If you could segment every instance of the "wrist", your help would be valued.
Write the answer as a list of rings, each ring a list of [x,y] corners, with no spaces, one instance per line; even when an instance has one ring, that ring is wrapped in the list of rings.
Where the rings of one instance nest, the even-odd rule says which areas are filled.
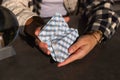
[[[35,37],[36,35],[35,36],[35,32],[39,27],[39,29],[43,27],[44,23],[43,19],[42,19],[39,17],[35,16],[27,20],[27,23],[26,21],[24,32],[31,36]]]
[[[96,30],[98,31],[91,31],[88,33],[86,33],[91,35],[96,39],[97,43],[101,43],[103,34],[100,30]]]
[[[34,17],[30,18],[26,21],[25,26],[29,26],[33,21],[33,18]]]

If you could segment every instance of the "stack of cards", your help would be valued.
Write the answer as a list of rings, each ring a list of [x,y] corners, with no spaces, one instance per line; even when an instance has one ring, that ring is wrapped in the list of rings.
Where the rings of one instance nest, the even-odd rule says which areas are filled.
[[[69,57],[70,53],[68,52],[68,48],[73,44],[79,35],[78,36],[78,32],[77,29],[69,28],[67,23],[65,21],[61,14],[57,13],[48,21],[48,23],[44,26],[39,34],[38,38],[42,41],[48,44],[48,48],[51,52],[51,55],[54,60],[58,62],[62,62],[67,58]]]

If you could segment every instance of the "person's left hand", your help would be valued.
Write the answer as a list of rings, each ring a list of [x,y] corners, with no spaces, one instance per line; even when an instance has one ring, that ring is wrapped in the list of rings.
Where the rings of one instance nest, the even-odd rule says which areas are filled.
[[[81,59],[87,55],[95,46],[97,44],[97,40],[96,39],[92,34],[87,34],[89,35],[85,35],[79,38],[76,43],[75,43],[70,47],[68,51],[69,51],[70,55],[71,54],[69,58],[67,58],[64,62],[58,63],[58,67],[64,66],[76,60]],[[96,35],[99,40],[100,38],[101,37],[97,34],[94,34]]]
[[[45,54],[50,55],[51,51],[50,53],[50,50],[48,50],[48,46],[47,43],[43,42],[37,38],[36,38],[35,43],[36,41],[36,45],[38,45],[38,46]],[[35,31],[35,33],[34,33],[36,36],[37,37],[39,34],[41,30],[41,28],[39,26]],[[64,21],[69,22],[70,21],[70,17],[68,16],[63,18],[66,20]]]

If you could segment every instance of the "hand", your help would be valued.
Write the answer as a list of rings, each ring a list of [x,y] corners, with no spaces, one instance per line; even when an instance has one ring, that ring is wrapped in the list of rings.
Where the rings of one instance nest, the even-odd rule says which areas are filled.
[[[36,43],[39,47],[45,54],[50,55],[51,52],[48,50],[48,45],[46,43],[42,42],[38,39],[36,39]],[[39,28],[38,27],[35,31],[35,35],[38,36],[39,34],[41,29]],[[67,23],[68,21],[69,23],[70,17],[64,17],[64,18]]]
[[[42,51],[48,55],[50,55],[50,50],[49,52],[47,43],[40,41],[38,38],[34,41],[36,42],[36,46],[37,44],[38,46]],[[41,28],[40,27],[36,29],[35,34],[37,37],[39,35]]]
[[[98,42],[97,41],[98,38],[98,40],[101,38],[99,34],[95,33],[92,33],[97,37],[97,39],[92,35],[93,34],[88,34],[81,37],[77,40],[77,42],[72,45],[69,49],[70,50],[68,50],[71,55],[70,56],[70,57],[65,60],[65,61],[58,64],[58,67],[64,66],[76,60],[81,59],[87,55],[95,46]]]

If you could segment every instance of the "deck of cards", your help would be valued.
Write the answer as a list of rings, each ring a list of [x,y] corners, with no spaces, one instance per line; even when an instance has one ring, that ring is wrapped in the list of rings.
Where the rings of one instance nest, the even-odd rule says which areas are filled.
[[[68,48],[74,43],[79,35],[78,32],[78,30],[73,28],[69,28],[68,24],[66,23],[64,19],[60,13],[56,13],[48,22],[42,29],[39,34],[38,37],[40,40],[48,44],[48,48],[51,52],[51,55],[54,61],[58,62],[62,62],[70,56],[70,53],[68,52]]]

